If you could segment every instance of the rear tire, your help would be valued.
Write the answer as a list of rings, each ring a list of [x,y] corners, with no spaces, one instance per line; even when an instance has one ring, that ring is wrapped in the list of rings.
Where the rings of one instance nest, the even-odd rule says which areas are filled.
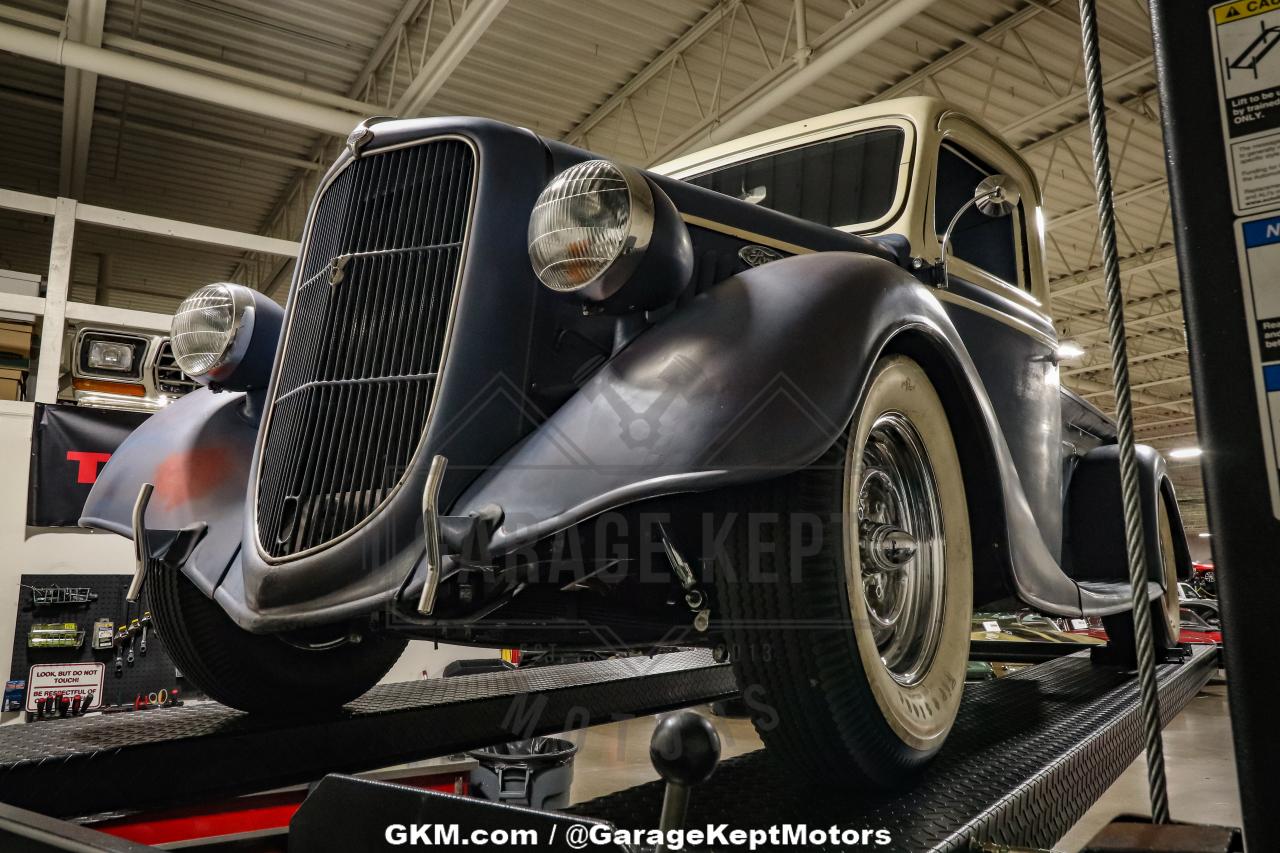
[[[380,680],[401,655],[407,641],[378,635],[366,636],[358,643],[344,641],[330,647],[306,648],[291,644],[277,636],[251,634],[238,627],[218,604],[202,594],[181,571],[155,565],[146,580],[146,599],[164,648],[180,671],[212,699],[240,710],[263,713],[278,713],[335,708],[360,696]]]
[[[908,781],[940,748],[954,722],[965,682],[972,604],[972,556],[967,507],[959,457],[941,399],[917,362],[893,355],[875,365],[862,406],[848,435],[814,464],[798,473],[728,492],[718,529],[729,527],[723,553],[716,555],[718,596],[734,670],[761,739],[775,756],[801,773],[871,787],[896,787]],[[887,525],[915,538],[914,556],[885,569],[888,550],[867,550]]]

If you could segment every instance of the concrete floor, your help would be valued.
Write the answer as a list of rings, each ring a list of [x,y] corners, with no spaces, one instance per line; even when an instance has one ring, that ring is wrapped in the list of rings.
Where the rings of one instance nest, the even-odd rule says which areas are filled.
[[[1170,788],[1171,811],[1176,819],[1238,826],[1241,818],[1224,685],[1218,683],[1207,686],[1165,730],[1164,739]],[[658,778],[649,763],[648,744],[657,717],[642,717],[564,735],[580,745],[571,792],[572,802],[590,799]],[[1119,814],[1149,814],[1144,759],[1138,758],[1060,842],[1054,850],[1076,852],[1108,821]],[[749,721],[712,717],[721,736],[724,758],[761,748],[760,742]],[[697,708],[700,713],[709,714],[709,708]]]

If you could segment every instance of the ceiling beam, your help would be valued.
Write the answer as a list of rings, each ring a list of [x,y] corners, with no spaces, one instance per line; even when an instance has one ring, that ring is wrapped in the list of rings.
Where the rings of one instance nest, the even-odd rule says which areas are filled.
[[[1166,244],[1162,246],[1123,258],[1120,262],[1120,274],[1130,275],[1164,266],[1176,262],[1176,253],[1173,244]],[[1103,283],[1105,274],[1101,268],[1093,268],[1053,279],[1049,283],[1051,296],[1060,296]]]
[[[794,55],[757,79],[723,109],[701,120],[670,143],[653,161],[660,162],[685,151],[733,139],[797,95],[916,17],[924,13],[937,0],[878,0],[863,7],[855,13],[849,14],[824,34],[810,43],[812,51],[804,65]]]
[[[409,114],[409,106],[419,110],[427,101],[423,100],[421,104],[403,103],[418,83],[417,99],[428,98],[436,92],[503,8],[508,0],[475,0],[460,16],[432,55],[423,66],[397,102],[398,114]],[[348,90],[348,96],[354,98],[366,92],[390,57],[394,57],[393,49],[402,40],[410,42],[410,28],[421,18],[424,7],[435,0],[406,0]],[[277,235],[288,231],[289,213],[300,198],[305,206],[315,188],[307,185],[319,177],[302,171],[280,197],[267,218],[264,233]],[[276,263],[256,286],[277,299],[288,284],[288,261]],[[328,158],[328,138],[320,137],[312,146],[308,159],[322,165]],[[238,276],[253,260],[247,256],[237,264],[232,276]],[[388,101],[396,78],[393,68],[388,84]],[[430,23],[431,8],[428,12],[428,35]],[[285,237],[297,236],[286,232]]]
[[[151,60],[63,39],[58,36],[0,22],[0,49],[44,62],[119,79],[201,101],[235,109],[345,137],[363,116],[343,110],[322,106],[291,97]]]
[[[1086,91],[1082,88],[1066,95],[1051,104],[1004,127],[1002,132],[1007,136],[1016,133],[1040,121],[1059,116],[1068,108],[1084,106]],[[1150,73],[1154,66],[1154,60],[1150,57],[1134,63],[1104,79],[1104,87],[1123,86]]]
[[[1126,318],[1126,327],[1131,328],[1138,325],[1143,325],[1147,323],[1182,316],[1182,307],[1173,308],[1138,317]],[[1108,328],[1105,323],[1099,327],[1073,334],[1069,337],[1077,340],[1107,333]]]
[[[1159,193],[1167,189],[1167,178],[1159,178],[1148,183],[1126,190],[1114,193],[1113,197],[1114,203],[1118,205],[1137,200]],[[1046,228],[1051,231],[1055,228],[1083,218],[1097,218],[1097,204],[1090,204],[1053,217],[1048,222]]]
[[[506,5],[508,0],[472,0],[459,17],[432,54],[399,97],[392,111],[397,116],[409,117],[417,115],[442,87]]]
[[[687,49],[720,24],[728,13],[740,4],[743,0],[722,0],[683,33],[670,45],[634,75],[621,87],[616,90],[598,107],[572,129],[563,139],[570,144],[579,144],[591,130],[640,89],[652,80]]]
[[[1132,365],[1176,355],[1184,355],[1187,351],[1186,346],[1176,346],[1157,351],[1141,353],[1136,355],[1130,355],[1129,364]],[[1073,376],[1108,371],[1112,369],[1109,361],[1083,366],[1061,371],[1061,377],[1066,378]]]
[[[1166,400],[1155,395],[1136,390],[1132,395],[1134,400],[1143,404],[1148,408],[1166,408],[1183,415],[1188,410],[1184,407],[1191,401],[1175,400]],[[1075,378],[1066,385],[1087,397],[1114,390],[1111,384],[1083,378]]]
[[[151,123],[132,117],[127,122],[131,132],[177,140],[185,144],[223,152],[244,160],[260,160],[312,171],[322,168],[317,163],[254,145],[246,145],[242,142],[228,141],[207,135]],[[42,95],[14,91],[0,86],[0,100],[18,104],[48,112],[62,113],[62,102]],[[94,114],[94,123],[99,126],[118,127],[123,123],[119,113],[97,109]]]
[[[359,115],[370,115],[377,111],[376,105],[289,80],[279,76],[262,73],[184,52],[120,34],[107,32],[101,37],[101,46],[116,52],[128,53],[211,75],[313,103],[353,112]],[[29,27],[54,33],[63,33],[64,24],[62,19],[0,4],[0,18]],[[415,6],[424,0],[410,0]]]
[[[1141,111],[1149,97],[1157,91],[1153,87],[1134,94],[1123,100],[1107,99],[1106,106],[1113,111],[1122,113],[1127,116],[1150,123],[1151,119]],[[1082,129],[1088,128],[1090,122],[1085,118],[1036,139],[1020,147],[1018,151],[1025,156],[1072,135]]]
[[[94,114],[98,74],[67,66],[64,72],[59,185],[59,195],[83,200]],[[66,40],[94,47],[101,47],[106,7],[106,0],[69,0],[63,31]]]

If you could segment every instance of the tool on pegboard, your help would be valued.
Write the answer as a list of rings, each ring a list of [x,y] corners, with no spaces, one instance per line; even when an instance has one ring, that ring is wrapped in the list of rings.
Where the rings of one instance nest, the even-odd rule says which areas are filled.
[[[84,638],[84,632],[78,629],[78,623],[70,622],[63,623],[41,623],[33,624],[28,632],[28,648],[52,648],[75,649],[80,647]]]
[[[115,632],[114,621],[109,618],[99,618],[94,623],[91,635],[91,648],[95,650],[108,650],[113,648]]]
[[[140,620],[141,632],[139,649],[139,653],[144,656],[147,654],[147,643],[148,629],[152,622],[152,617],[150,611],[144,611]]]

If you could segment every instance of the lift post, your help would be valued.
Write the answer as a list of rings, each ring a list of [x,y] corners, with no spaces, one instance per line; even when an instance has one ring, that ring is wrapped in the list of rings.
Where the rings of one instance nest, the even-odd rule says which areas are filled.
[[[1280,815],[1274,807],[1274,769],[1280,765],[1280,731],[1275,724],[1274,610],[1280,599],[1280,479],[1276,452],[1280,429],[1280,354],[1274,335],[1280,330],[1280,243],[1280,167],[1280,52],[1263,50],[1258,34],[1280,24],[1280,10],[1270,3],[1197,0],[1151,0],[1156,66],[1199,439],[1221,608],[1229,698],[1246,842],[1251,850],[1280,850]]]

